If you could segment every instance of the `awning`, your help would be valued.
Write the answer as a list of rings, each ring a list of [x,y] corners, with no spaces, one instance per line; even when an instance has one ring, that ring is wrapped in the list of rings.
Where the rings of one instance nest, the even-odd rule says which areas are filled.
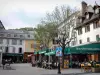
[[[36,51],[34,53],[35,55],[39,53],[40,50]]]
[[[100,53],[100,43],[90,43],[92,44],[87,44],[79,46],[72,47],[68,48],[65,49],[65,54],[89,54]]]
[[[54,50],[52,51],[44,54],[47,55],[49,56],[50,55],[55,55],[56,51]]]
[[[39,55],[40,54],[46,53],[46,50],[43,50],[39,51]]]
[[[56,53],[56,51],[54,50],[53,50],[50,52],[44,54],[49,56],[50,55],[55,55]]]
[[[23,56],[23,54],[21,53],[5,53],[2,55],[11,56]]]

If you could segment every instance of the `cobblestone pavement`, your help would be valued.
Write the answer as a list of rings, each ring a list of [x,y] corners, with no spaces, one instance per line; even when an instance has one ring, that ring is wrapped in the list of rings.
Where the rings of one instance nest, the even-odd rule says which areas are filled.
[[[7,69],[3,70],[1,66],[0,69],[0,75],[57,75],[57,70],[51,70],[40,68],[35,67],[31,67],[31,65],[29,64],[13,64],[11,65],[12,69],[8,70]],[[85,73],[80,71],[82,70],[78,69],[65,69],[61,71],[62,73],[62,75],[100,75],[100,73]]]

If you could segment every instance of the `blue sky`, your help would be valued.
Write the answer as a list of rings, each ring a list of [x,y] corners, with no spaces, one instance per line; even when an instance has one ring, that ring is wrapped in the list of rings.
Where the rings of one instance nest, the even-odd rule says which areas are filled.
[[[75,7],[77,8],[81,8],[81,1],[84,1],[82,0],[0,0],[0,19],[3,23],[6,29],[12,29],[24,27],[36,27],[37,24],[39,24],[41,19],[45,17],[47,11],[48,12],[52,12],[56,6],[67,5],[68,5],[73,8]],[[100,1],[98,0],[83,0],[85,1],[89,4],[93,4],[91,5],[95,4],[95,1],[100,4]]]

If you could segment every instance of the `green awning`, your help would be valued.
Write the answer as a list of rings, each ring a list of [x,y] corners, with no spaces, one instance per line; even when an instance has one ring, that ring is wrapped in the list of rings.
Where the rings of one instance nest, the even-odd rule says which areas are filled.
[[[40,50],[36,51],[34,53],[35,55],[39,53]]]
[[[87,44],[79,46],[72,47],[68,48],[65,49],[65,54],[91,54],[98,53],[99,52],[100,54],[100,43],[90,43],[92,44]]]
[[[23,56],[23,54],[21,53],[5,53],[2,55],[11,56]]]
[[[43,50],[39,51],[39,55],[40,54],[46,53],[46,50]]]
[[[44,54],[49,56],[50,55],[55,55],[56,53],[56,51],[54,50],[53,50],[50,52]]]

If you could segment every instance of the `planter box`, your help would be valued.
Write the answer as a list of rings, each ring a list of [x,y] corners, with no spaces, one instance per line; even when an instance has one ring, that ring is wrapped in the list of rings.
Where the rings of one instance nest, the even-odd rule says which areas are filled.
[[[92,72],[100,72],[100,67],[98,68],[92,68]]]

